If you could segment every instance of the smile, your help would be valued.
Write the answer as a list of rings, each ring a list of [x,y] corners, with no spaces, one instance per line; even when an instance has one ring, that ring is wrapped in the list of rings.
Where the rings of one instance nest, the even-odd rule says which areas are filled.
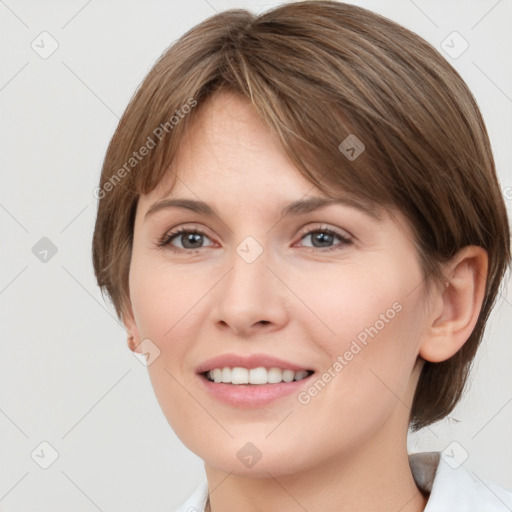
[[[260,367],[249,369],[241,367],[225,367],[221,368],[215,368],[202,374],[211,382],[238,385],[250,384],[255,385],[278,384],[282,382],[288,383],[295,381],[299,381],[307,377],[314,372],[310,370],[302,370],[296,371],[288,369],[283,369],[275,367],[270,368]]]

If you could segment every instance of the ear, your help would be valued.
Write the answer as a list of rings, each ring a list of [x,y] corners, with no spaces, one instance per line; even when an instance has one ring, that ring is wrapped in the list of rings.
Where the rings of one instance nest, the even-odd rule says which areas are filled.
[[[476,324],[484,298],[488,266],[488,254],[483,248],[476,246],[468,246],[461,249],[445,266],[445,288],[431,293],[433,306],[427,327],[427,333],[421,344],[419,354],[424,359],[431,362],[440,362],[448,359],[456,353],[464,344],[470,336]]]
[[[127,331],[127,342],[128,346],[133,352],[142,353],[141,346],[141,340],[138,328],[136,323],[131,305],[129,305],[122,315],[123,319],[123,323]]]

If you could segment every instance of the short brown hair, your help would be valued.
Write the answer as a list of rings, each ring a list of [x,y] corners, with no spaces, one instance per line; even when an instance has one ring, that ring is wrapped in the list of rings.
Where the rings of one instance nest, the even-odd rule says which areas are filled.
[[[98,284],[110,297],[121,319],[129,306],[129,276],[134,220],[138,197],[153,190],[167,173],[187,126],[216,91],[228,90],[245,96],[277,137],[300,172],[326,195],[349,194],[380,206],[397,208],[407,217],[413,229],[426,284],[441,277],[441,263],[450,259],[461,248],[468,245],[482,246],[490,257],[484,302],[475,329],[463,347],[449,360],[423,365],[409,420],[414,431],[450,414],[462,394],[470,367],[510,259],[509,226],[486,128],[474,97],[458,73],[429,43],[400,25],[363,8],[332,1],[307,1],[286,4],[259,15],[235,8],[213,16],[188,31],[161,56],[134,95],[124,113],[106,153],[97,195],[100,199],[93,241],[93,263]],[[338,147],[352,133],[366,146],[359,158],[349,160]]]

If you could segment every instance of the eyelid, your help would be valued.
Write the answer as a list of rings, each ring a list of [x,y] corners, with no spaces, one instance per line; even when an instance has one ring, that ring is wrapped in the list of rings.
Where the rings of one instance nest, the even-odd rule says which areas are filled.
[[[164,248],[169,246],[178,251],[193,252],[204,248],[194,249],[184,249],[176,248],[171,245],[171,239],[176,237],[184,232],[194,232],[202,235],[208,238],[214,242],[214,237],[208,234],[207,230],[199,224],[178,224],[177,226],[170,228],[165,231],[163,235],[159,236],[157,240],[157,246],[160,248]]]
[[[180,236],[179,234],[193,232],[205,236],[215,244],[215,238],[209,235],[206,229],[198,224],[182,224],[175,227],[167,229],[163,235],[158,238],[157,243],[157,248],[168,248],[175,252],[190,253],[194,253],[212,246],[210,246],[193,249],[184,249],[172,246],[171,240]],[[313,234],[317,232],[328,232],[338,237],[344,244],[350,244],[354,242],[354,236],[348,231],[333,227],[324,223],[317,223],[317,226],[311,226],[311,222],[306,225],[297,232],[299,233],[293,237],[299,239],[293,244],[295,245],[305,237]],[[328,248],[305,247],[305,249],[324,251],[334,250],[338,247],[336,245]]]
[[[333,233],[340,237],[340,238],[351,242],[355,240],[355,237],[351,233],[346,230],[329,225],[325,223],[317,223],[317,227],[312,227],[310,222],[305,227],[301,228],[298,233],[299,240],[305,236],[317,231],[328,231]]]

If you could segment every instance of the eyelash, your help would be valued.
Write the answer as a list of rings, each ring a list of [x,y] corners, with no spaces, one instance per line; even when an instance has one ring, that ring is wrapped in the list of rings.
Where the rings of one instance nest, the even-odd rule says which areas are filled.
[[[157,244],[159,248],[167,248],[172,251],[178,253],[182,252],[195,253],[205,248],[204,247],[195,249],[178,248],[171,245],[171,241],[184,233],[201,235],[210,238],[204,231],[198,228],[192,228],[180,227],[180,228],[167,232],[163,236],[158,239]],[[318,233],[323,233],[334,236],[339,238],[341,242],[339,246],[325,248],[317,247],[305,247],[305,249],[314,250],[318,250],[322,252],[327,252],[341,249],[341,246],[346,245],[350,245],[353,243],[351,239],[332,229],[325,227],[321,227],[302,232],[300,236],[300,241],[307,236]]]

